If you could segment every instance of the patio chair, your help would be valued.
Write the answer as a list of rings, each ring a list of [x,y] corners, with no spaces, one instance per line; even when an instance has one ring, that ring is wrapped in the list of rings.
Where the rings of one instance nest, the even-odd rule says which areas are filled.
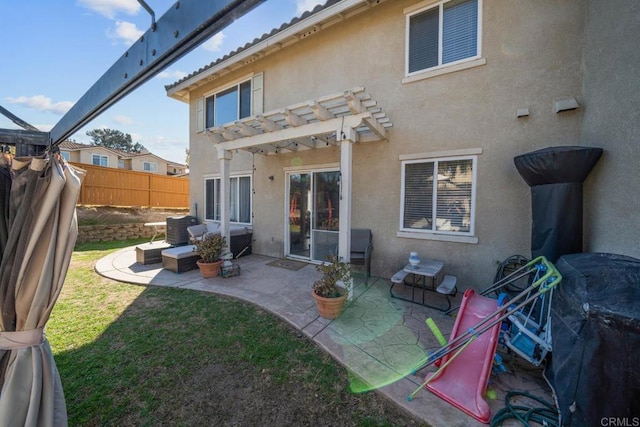
[[[373,249],[372,240],[372,233],[371,229],[361,229],[351,229],[351,242],[350,263],[353,265],[364,265],[365,275],[365,286],[368,285],[368,280],[370,276],[370,263],[371,253]]]

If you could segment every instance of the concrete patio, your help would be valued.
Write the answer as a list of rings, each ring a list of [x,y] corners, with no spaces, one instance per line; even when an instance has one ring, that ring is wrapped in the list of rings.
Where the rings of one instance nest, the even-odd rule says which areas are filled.
[[[354,298],[339,318],[331,321],[319,317],[311,293],[311,287],[318,274],[313,266],[283,261],[280,267],[269,265],[278,259],[259,255],[250,255],[234,261],[241,269],[241,275],[228,278],[203,279],[197,269],[179,274],[163,269],[161,263],[147,265],[137,264],[135,247],[130,247],[110,254],[97,262],[95,268],[100,275],[121,282],[147,286],[167,286],[226,295],[251,303],[278,316],[300,331],[347,368],[350,374],[352,390],[357,392],[375,389],[428,425],[437,426],[466,426],[483,425],[426,390],[420,390],[410,402],[406,398],[420,386],[427,371],[436,369],[430,366],[412,375],[412,369],[424,359],[429,350],[439,347],[435,338],[424,323],[426,318],[432,317],[446,337],[452,328],[454,319],[436,310],[390,297],[388,279],[372,277],[366,287],[363,283],[363,275],[354,271]],[[504,400],[508,390],[526,391],[553,403],[550,389],[542,377],[541,371],[518,358],[502,353],[508,371],[491,375],[489,387],[497,396],[488,402],[494,414],[505,406]],[[428,295],[439,304],[445,299],[442,295]],[[461,295],[460,291],[454,302],[459,303]]]

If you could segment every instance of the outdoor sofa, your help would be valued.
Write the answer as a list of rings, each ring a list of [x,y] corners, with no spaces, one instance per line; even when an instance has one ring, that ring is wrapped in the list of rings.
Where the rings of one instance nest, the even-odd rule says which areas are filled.
[[[251,254],[252,234],[252,227],[238,224],[230,224],[230,231],[231,241],[229,242],[230,250],[233,254],[235,259],[242,256]],[[216,222],[208,222],[201,224],[187,227],[187,231],[190,237],[191,241],[200,240],[207,234],[220,234],[220,223]]]
[[[188,271],[196,268],[196,261],[200,258],[195,251],[195,245],[189,244],[188,245],[175,247],[168,249],[162,250],[162,258],[163,268],[178,273]],[[252,230],[251,226],[231,224],[230,229],[230,250],[235,258],[251,254],[252,236]],[[208,222],[201,224],[187,227],[187,231],[192,242],[201,239],[207,234],[220,234],[220,224],[216,222]]]

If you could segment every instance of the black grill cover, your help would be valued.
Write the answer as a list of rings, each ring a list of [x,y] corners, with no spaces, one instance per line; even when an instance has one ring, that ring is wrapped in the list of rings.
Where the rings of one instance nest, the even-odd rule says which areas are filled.
[[[640,260],[620,255],[608,254],[584,253],[562,256],[555,265],[564,278],[556,289],[552,301],[551,331],[553,343],[552,360],[545,373],[556,392],[564,426],[587,426],[600,425],[603,418],[626,419],[630,422],[640,414]]]
[[[546,148],[514,157],[516,168],[527,184],[531,186],[532,202],[532,231],[531,246],[532,258],[544,256],[553,263],[562,255],[582,252],[583,238],[583,195],[582,184],[602,153],[602,149],[598,148],[567,146]]]

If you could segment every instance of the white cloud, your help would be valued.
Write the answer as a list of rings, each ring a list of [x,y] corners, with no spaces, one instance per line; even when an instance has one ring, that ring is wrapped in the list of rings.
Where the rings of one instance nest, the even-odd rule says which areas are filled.
[[[297,10],[297,14],[300,15],[306,11],[309,11],[313,9],[316,5],[322,4],[325,2],[322,0],[296,0]]]
[[[139,142],[145,137],[141,134],[137,133],[130,133],[130,134],[132,138],[133,143]],[[146,144],[141,144],[144,145]]]
[[[8,97],[6,99],[9,103],[21,105],[26,107],[40,111],[46,111],[61,115],[67,112],[72,107],[74,103],[69,101],[65,101],[54,103],[52,102],[51,98],[41,95],[30,96],[32,97],[21,96],[16,98]]]
[[[117,124],[127,126],[125,125],[130,125],[134,124],[134,120],[131,118],[127,116],[121,115],[116,115],[113,119]]]
[[[226,36],[223,32],[219,32],[202,44],[202,48],[207,51],[213,52],[217,52],[221,50],[222,45]]]
[[[110,28],[107,32],[108,37],[122,42],[128,45],[130,45],[137,41],[145,32],[139,29],[138,29],[136,25],[132,23],[124,21],[116,21],[115,26],[115,30]]]
[[[157,77],[163,79],[179,80],[187,76],[188,74],[189,73],[183,71],[177,70],[167,70],[160,72]]]
[[[78,0],[78,3],[82,6],[86,8],[99,13],[109,19],[114,19],[117,13],[123,13],[129,15],[136,15],[141,7],[137,0]]]

